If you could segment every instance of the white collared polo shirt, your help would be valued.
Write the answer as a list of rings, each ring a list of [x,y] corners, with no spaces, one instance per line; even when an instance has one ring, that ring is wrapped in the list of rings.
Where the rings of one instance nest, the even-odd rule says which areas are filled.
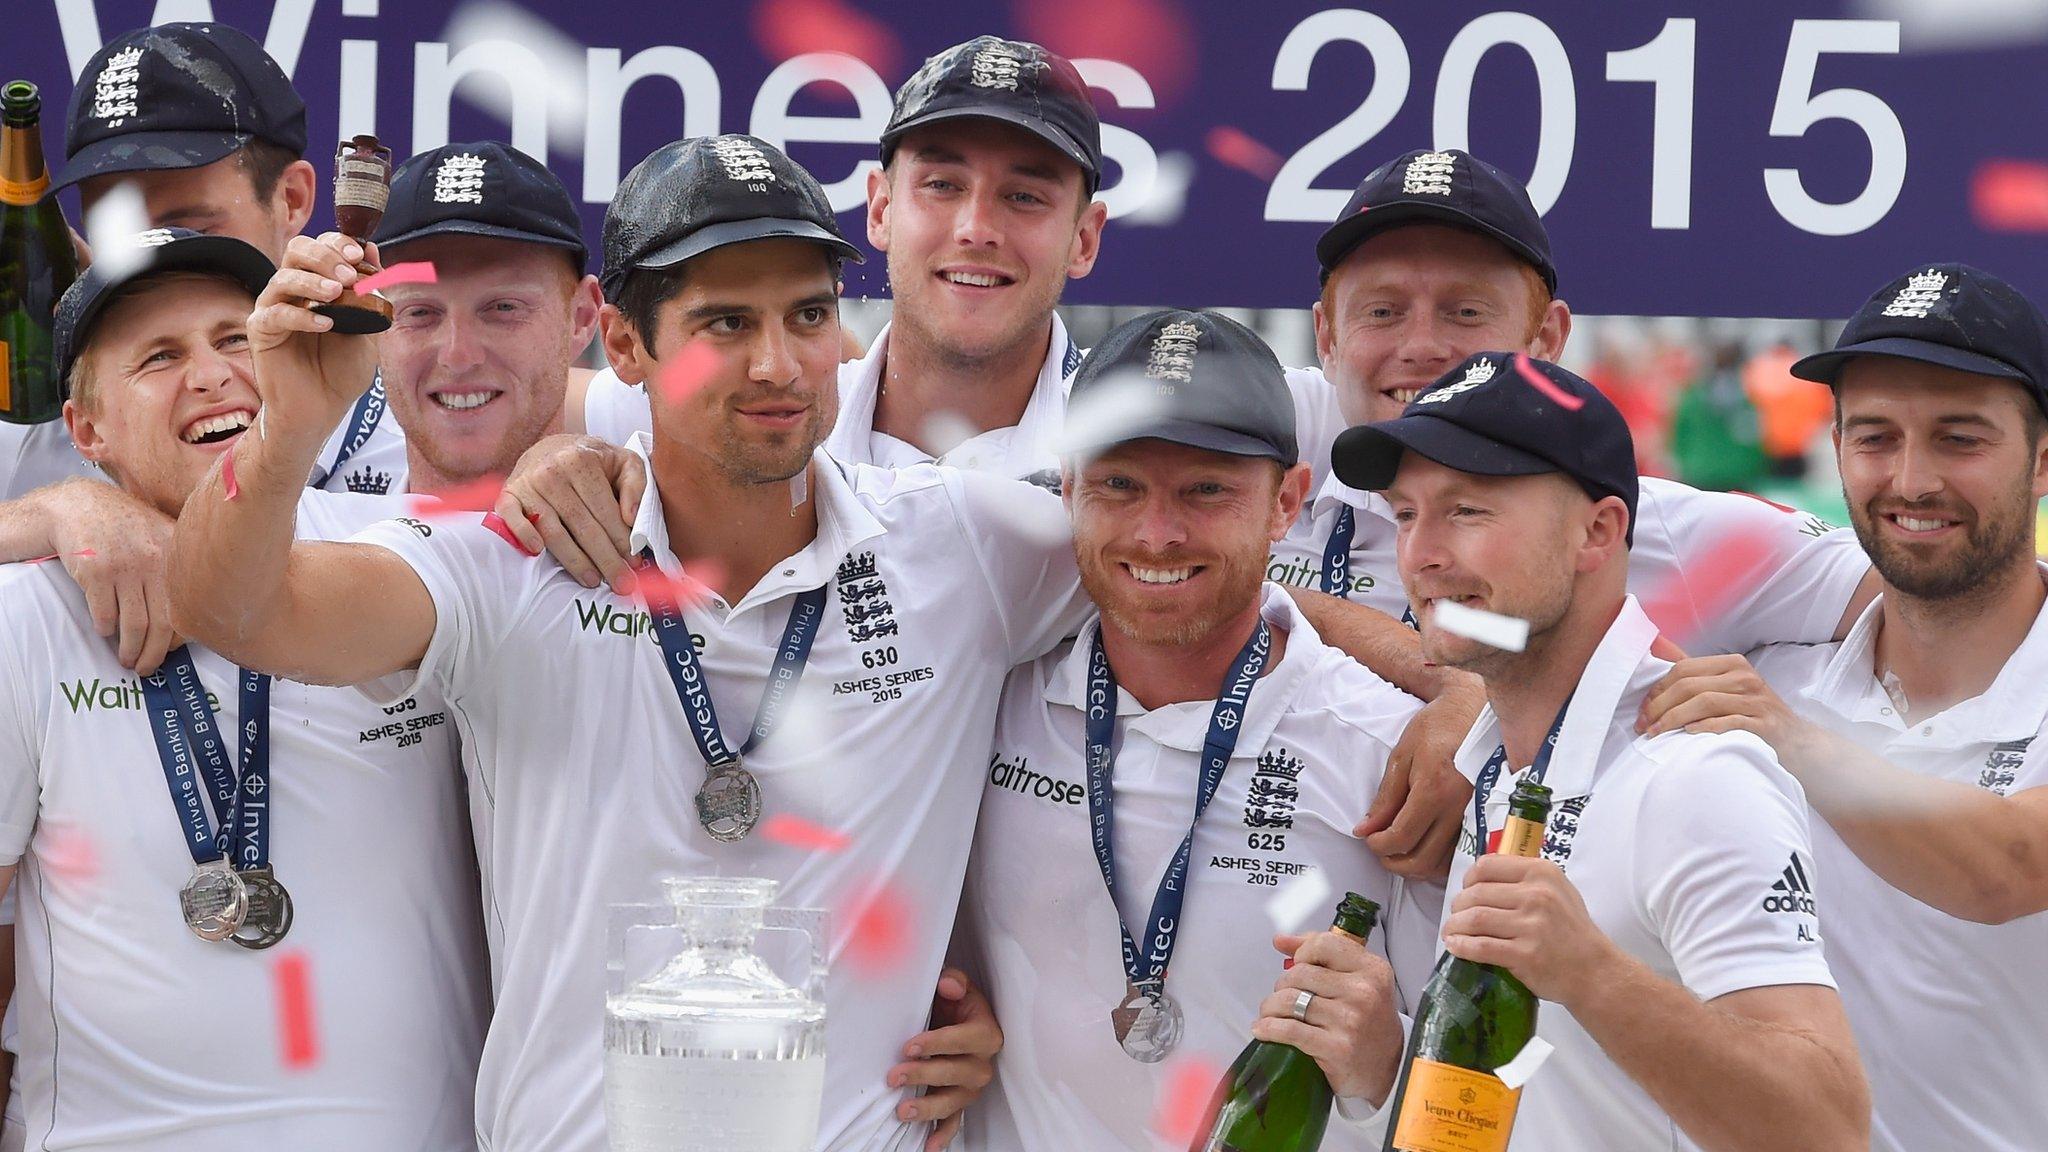
[[[779,880],[779,904],[832,912],[826,1084],[819,1148],[836,1152],[915,1150],[926,1133],[893,1115],[903,1093],[884,1084],[904,1042],[924,1028],[958,904],[1001,685],[1010,666],[1045,653],[1085,616],[1064,512],[1055,497],[1027,484],[931,466],[895,471],[837,465],[820,451],[811,474],[818,535],[730,606],[714,599],[683,610],[723,732],[736,743],[752,725],[793,602],[805,590],[827,587],[826,617],[783,725],[744,759],[759,781],[765,818],[793,816],[847,838],[836,853],[779,841],[759,829],[738,844],[714,841],[697,823],[693,798],[706,773],[645,608],[634,600],[579,586],[546,557],[528,558],[478,519],[386,523],[359,537],[404,557],[434,598],[436,629],[418,674],[368,687],[387,703],[428,687],[450,700],[473,790],[498,1004],[478,1075],[477,1132],[493,1152],[604,1152],[601,1048],[612,906],[663,904],[663,877],[718,874]],[[860,963],[855,916],[880,891],[898,953],[883,972]],[[651,482],[633,527],[633,549],[650,548],[665,571],[677,571],[656,486]]]
[[[296,917],[286,939],[268,953],[197,939],[182,922],[177,895],[194,867],[160,763],[140,684],[96,630],[81,593],[57,564],[0,566],[0,862],[19,862],[16,939],[19,1107],[9,1101],[30,1148],[210,1152],[231,1148],[470,1150],[475,1144],[470,1102],[489,1004],[476,872],[448,709],[431,693],[382,709],[355,691],[274,681],[271,701],[271,860],[294,899]],[[341,538],[392,513],[388,501],[311,492],[299,503],[299,538]],[[305,962],[315,1062],[302,1068],[287,1062],[275,965],[294,953]],[[190,651],[225,731],[237,728],[239,670],[208,651]]]
[[[1559,864],[1583,898],[1593,923],[1647,968],[1706,1002],[1745,989],[1782,985],[1833,985],[1820,936],[1803,791],[1763,742],[1750,734],[1637,736],[1633,726],[1643,696],[1671,665],[1647,654],[1658,629],[1630,597],[1588,664],[1571,700],[1544,781],[1554,791],[1543,856]],[[1556,1050],[1523,1089],[1511,1143],[1516,1152],[1688,1152],[1698,1147],[1561,1006],[1546,1002],[1539,1008],[1538,1033]],[[1458,770],[1473,780],[1501,742],[1498,719],[1488,706],[1455,757]],[[1503,772],[1486,801],[1488,836],[1505,826],[1508,800],[1525,769]],[[1450,893],[1462,890],[1477,839],[1470,805],[1450,877]]]
[[[1120,690],[1113,807],[1118,890],[1113,903],[1093,852],[1083,748],[1090,645],[1099,624],[1090,624],[1078,639],[1014,672],[1004,690],[964,905],[963,951],[991,999],[1006,1038],[994,1085],[968,1113],[967,1138],[984,1152],[1054,1149],[1169,1149],[1152,1127],[1176,1065],[1138,1063],[1120,1049],[1110,1014],[1126,994],[1118,916],[1139,927],[1190,821],[1213,700],[1172,704],[1148,712]],[[1252,689],[1231,761],[1195,833],[1179,930],[1165,986],[1184,1011],[1187,1032],[1176,1053],[1221,1071],[1236,1056],[1282,968],[1269,907],[1293,884],[1320,882],[1328,891],[1287,930],[1326,929],[1345,890],[1355,890],[1383,905],[1370,948],[1393,956],[1402,986],[1419,991],[1435,958],[1440,885],[1407,892],[1352,832],[1376,793],[1389,752],[1420,703],[1321,641],[1282,588],[1268,583],[1262,591],[1264,617],[1287,637],[1281,658]],[[1323,1144],[1327,1150],[1377,1148],[1377,1142],[1339,1120]]]
[[[1710,492],[1646,476],[1640,482],[1636,527],[1630,554],[1630,591],[1672,609],[1668,623],[1691,655],[1744,651],[1772,641],[1817,642],[1831,639],[1870,564],[1852,534],[1807,514],[1739,493]],[[1405,620],[1409,609],[1395,554],[1396,531],[1391,508],[1380,494],[1353,489],[1331,473],[1271,554],[1267,574],[1275,582],[1321,590],[1327,550],[1343,510],[1350,510],[1355,528],[1348,566],[1349,598]],[[1731,592],[1713,585],[1729,570],[1728,541],[1741,540],[1737,577],[1755,570],[1768,574]],[[1326,465],[1334,435],[1314,450]]]
[[[1811,820],[1830,955],[1867,1073],[1873,1102],[1873,1148],[1879,1152],[1922,1152],[1936,1147],[2031,1152],[2044,1144],[2040,1075],[2048,1068],[2048,1002],[2041,993],[2042,958],[2048,957],[2048,912],[1990,926],[1950,916],[1896,889],[1862,862],[1818,812]],[[1901,717],[1876,677],[1874,655],[1882,618],[1882,600],[1871,605],[1845,640],[1837,644],[1769,647],[1752,655],[1757,670],[1800,715],[1863,746],[1905,770],[2007,796],[2048,784],[2048,611],[2043,611],[1986,692],[1913,724]]]

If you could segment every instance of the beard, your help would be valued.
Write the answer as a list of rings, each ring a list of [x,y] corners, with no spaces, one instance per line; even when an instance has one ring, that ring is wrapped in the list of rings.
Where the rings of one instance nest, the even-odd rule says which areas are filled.
[[[777,437],[751,438],[740,433],[736,425],[739,416],[731,416],[719,431],[716,467],[734,485],[757,485],[786,481],[804,472],[817,448],[826,437],[825,414],[821,406],[812,405],[800,430]]]
[[[1486,611],[1527,620],[1531,628],[1523,651],[1507,651],[1444,629],[1434,621],[1434,613],[1422,629],[1422,646],[1424,658],[1434,663],[1470,672],[1488,681],[1513,682],[1516,668],[1526,665],[1547,646],[1574,605],[1574,584],[1569,568],[1537,579],[1541,582],[1526,593],[1510,598],[1498,597],[1499,588],[1488,589]]]
[[[920,304],[933,290],[928,269],[898,278],[892,269],[890,280],[896,303],[892,311],[892,332],[904,334],[954,371],[970,371],[989,364],[1008,363],[1023,352],[1024,346],[1043,337],[1041,329],[1063,295],[1064,278],[1022,288],[1001,314],[985,314],[963,324],[944,327],[929,322],[938,311]]]
[[[1879,529],[1882,516],[1873,500],[1851,511],[1851,524],[1857,539],[1888,587],[1913,598],[1931,601],[1967,600],[1974,594],[1988,594],[1997,587],[1996,575],[2005,569],[2033,560],[2030,527],[2035,513],[2031,489],[2022,483],[2006,498],[1983,510],[1961,507],[1897,508],[1898,512],[1922,511],[1963,521],[1963,543],[1936,552],[1886,537]]]
[[[1135,643],[1167,648],[1195,646],[1212,638],[1217,629],[1241,616],[1248,606],[1258,603],[1264,572],[1265,553],[1262,549],[1254,564],[1221,559],[1209,563],[1200,577],[1210,584],[1207,597],[1187,608],[1170,612],[1145,604],[1130,589],[1117,569],[1120,562],[1105,559],[1099,552],[1089,552],[1079,565],[1082,585],[1108,624]],[[1182,564],[1147,561],[1145,566],[1178,567]]]

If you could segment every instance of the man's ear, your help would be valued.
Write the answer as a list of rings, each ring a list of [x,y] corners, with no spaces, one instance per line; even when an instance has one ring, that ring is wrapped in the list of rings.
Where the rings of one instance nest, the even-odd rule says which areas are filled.
[[[304,233],[311,219],[316,202],[317,172],[310,162],[301,159],[287,166],[281,175],[273,195],[273,206],[281,211],[286,230],[280,241],[280,251],[288,240]]]
[[[877,251],[886,254],[888,247],[888,210],[891,201],[890,172],[886,167],[869,171],[867,183],[867,232],[870,243]]]
[[[107,442],[97,423],[98,417],[73,398],[64,402],[62,415],[76,449],[83,458],[97,466],[104,467],[104,460],[107,450]]]
[[[1086,277],[1095,265],[1099,255],[1103,229],[1106,223],[1106,206],[1100,201],[1093,201],[1081,210],[1071,257],[1066,270],[1069,277],[1076,279]]]
[[[1529,344],[1528,353],[1535,358],[1555,363],[1563,352],[1572,326],[1572,317],[1568,305],[1560,299],[1553,299],[1545,306],[1543,318]]]
[[[1621,497],[1608,495],[1590,504],[1586,537],[1581,549],[1579,571],[1590,573],[1616,562],[1616,558],[1626,554],[1628,533],[1631,520],[1629,509]]]
[[[608,361],[622,382],[629,385],[646,384],[651,380],[655,361],[632,324],[615,305],[604,303],[600,308],[598,319],[601,344]]]
[[[1269,541],[1276,542],[1281,539],[1299,517],[1303,506],[1307,502],[1313,473],[1308,463],[1300,462],[1285,470],[1280,477],[1273,518],[1269,526]]]
[[[585,275],[573,289],[571,298],[572,346],[579,355],[598,332],[599,320],[604,304],[599,280],[595,276]]]

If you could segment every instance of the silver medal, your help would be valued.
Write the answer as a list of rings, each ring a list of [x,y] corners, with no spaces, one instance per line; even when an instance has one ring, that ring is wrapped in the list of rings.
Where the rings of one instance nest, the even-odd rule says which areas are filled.
[[[1131,1058],[1145,1064],[1159,1063],[1176,1049],[1183,1035],[1184,1021],[1180,1005],[1160,989],[1130,986],[1125,999],[1112,1013],[1112,1022],[1119,1044]]]
[[[267,867],[240,872],[247,894],[247,911],[239,931],[229,938],[233,943],[251,950],[267,949],[285,938],[293,924],[294,910],[290,894],[276,878],[271,868]]]
[[[743,840],[759,821],[762,810],[760,788],[757,780],[737,758],[722,765],[708,769],[705,780],[696,795],[695,802],[700,823],[709,835],[722,842],[731,843]]]
[[[182,888],[179,897],[182,916],[189,929],[201,938],[210,941],[221,941],[233,936],[241,927],[248,910],[248,891],[241,877],[222,859],[199,865]]]

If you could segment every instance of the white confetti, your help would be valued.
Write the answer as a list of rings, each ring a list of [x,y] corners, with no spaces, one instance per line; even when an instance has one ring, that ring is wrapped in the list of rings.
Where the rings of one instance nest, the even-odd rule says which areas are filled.
[[[1446,631],[1505,651],[1520,652],[1525,649],[1530,628],[1527,620],[1467,607],[1447,599],[1440,599],[1430,608],[1434,623]]]
[[[152,257],[150,248],[137,243],[136,237],[150,228],[143,196],[134,184],[125,182],[116,185],[99,198],[85,215],[85,238],[92,253],[92,262],[107,279],[123,279],[146,267]]]
[[[1554,1047],[1539,1036],[1532,1036],[1517,1055],[1507,1063],[1496,1068],[1493,1074],[1512,1090],[1518,1089],[1528,1082],[1552,1052]]]
[[[942,457],[978,433],[971,421],[959,413],[949,409],[939,409],[930,415],[923,423],[921,430],[923,448],[935,457]]]
[[[1059,456],[1088,455],[1132,438],[1160,419],[1166,411],[1165,391],[1169,386],[1133,372],[1107,379],[1070,401],[1063,431],[1055,447]]]
[[[536,58],[540,65],[538,74],[517,84],[486,82],[460,84],[455,93],[512,125],[518,104],[529,83],[539,86],[545,98],[547,145],[574,156],[582,153],[586,115],[586,46],[528,9],[499,0],[467,0],[453,11],[442,37],[453,59],[474,48],[479,56],[512,66]]]
[[[1303,873],[1282,887],[1266,904],[1266,910],[1277,932],[1287,935],[1301,931],[1318,912],[1325,911],[1331,892],[1330,886],[1319,870]]]

